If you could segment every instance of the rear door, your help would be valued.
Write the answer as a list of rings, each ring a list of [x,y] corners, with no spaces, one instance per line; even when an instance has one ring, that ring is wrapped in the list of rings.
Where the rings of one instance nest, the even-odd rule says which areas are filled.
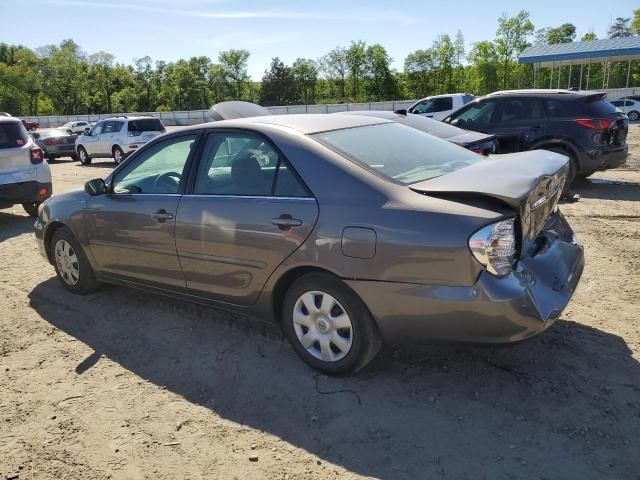
[[[526,150],[546,135],[548,124],[542,101],[536,98],[520,97],[503,98],[492,131],[496,135],[500,153],[508,153]]]
[[[228,131],[208,133],[191,193],[183,195],[178,209],[176,228],[176,247],[188,288],[198,294],[229,303],[248,305],[254,303],[272,272],[305,241],[313,229],[318,215],[317,203],[287,161],[266,138],[252,133]]]

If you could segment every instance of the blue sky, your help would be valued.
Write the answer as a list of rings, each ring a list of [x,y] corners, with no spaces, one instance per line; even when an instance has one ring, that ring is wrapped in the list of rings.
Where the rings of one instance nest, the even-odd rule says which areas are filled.
[[[632,9],[640,7],[636,0],[551,2],[543,1],[521,3],[492,0],[478,1],[377,0],[365,1],[332,0],[314,1],[275,0],[271,1],[247,0],[0,0],[0,42],[20,44],[33,48],[71,38],[78,42],[88,54],[103,50],[113,53],[119,62],[132,63],[133,59],[148,55],[155,60],[169,61],[203,54],[215,59],[220,51],[231,48],[245,48],[250,51],[249,74],[259,80],[274,55],[289,64],[298,57],[317,58],[336,46],[360,39],[370,43],[381,43],[394,59],[394,67],[400,69],[407,53],[416,49],[428,47],[439,34],[448,33],[453,37],[458,29],[462,30],[467,45],[479,40],[494,39],[498,18],[503,12],[512,15],[522,8],[529,10],[536,29],[572,21],[576,26],[579,36],[592,29],[602,39],[612,19],[618,16],[632,17]]]

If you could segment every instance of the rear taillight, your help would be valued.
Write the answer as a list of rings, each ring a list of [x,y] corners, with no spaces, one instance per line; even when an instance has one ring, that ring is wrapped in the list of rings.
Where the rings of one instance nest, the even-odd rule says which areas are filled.
[[[41,148],[37,147],[33,147],[30,151],[30,155],[31,163],[34,164],[39,164],[43,162],[44,156],[43,151]]]
[[[498,276],[503,276],[512,271],[516,255],[515,219],[512,218],[489,225],[481,229],[471,236],[468,243],[471,251],[476,260],[480,263],[492,274]]]
[[[605,119],[591,118],[593,119],[576,119],[575,122],[580,125],[587,128],[599,130],[606,130],[610,128],[615,124],[615,120]]]

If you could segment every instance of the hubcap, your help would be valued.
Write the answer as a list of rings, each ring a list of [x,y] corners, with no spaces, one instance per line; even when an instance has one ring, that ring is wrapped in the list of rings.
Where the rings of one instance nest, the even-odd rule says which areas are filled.
[[[74,287],[79,282],[79,262],[75,251],[71,245],[65,239],[61,239],[56,242],[54,251],[55,253],[55,258],[59,273],[64,282]]]
[[[80,149],[79,156],[80,154],[80,158],[83,164],[84,163],[86,162],[86,154],[84,150],[85,149]]]
[[[302,346],[314,357],[327,362],[335,362],[340,360],[348,354],[352,345],[353,335],[353,330],[350,318],[343,306],[332,296],[327,293],[319,291],[311,291],[301,295],[295,303],[293,315],[293,322],[296,335]]]
[[[118,149],[117,148],[114,152],[114,159],[116,163],[120,163],[122,159],[122,152]]]

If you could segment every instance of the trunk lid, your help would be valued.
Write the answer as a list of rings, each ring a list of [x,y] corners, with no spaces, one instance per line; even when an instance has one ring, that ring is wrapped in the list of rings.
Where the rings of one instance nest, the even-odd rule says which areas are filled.
[[[520,223],[523,251],[541,230],[558,203],[568,171],[568,157],[544,150],[531,151],[491,156],[485,161],[479,162],[445,175],[411,185],[411,189],[422,194],[452,199],[479,196],[494,198],[505,203],[517,213]]]

